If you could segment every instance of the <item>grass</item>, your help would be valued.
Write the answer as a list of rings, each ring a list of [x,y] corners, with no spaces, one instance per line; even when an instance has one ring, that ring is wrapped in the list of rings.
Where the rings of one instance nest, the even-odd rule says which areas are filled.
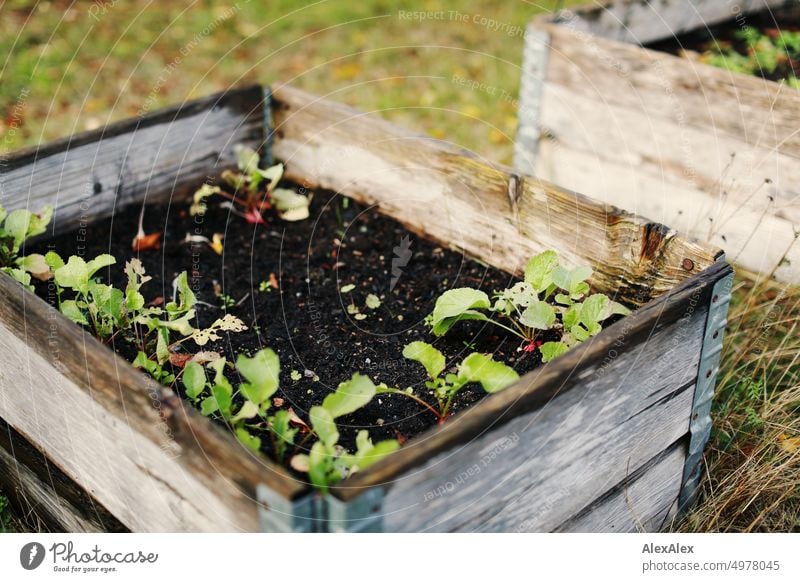
[[[401,15],[392,0],[371,0],[358,3],[341,0],[219,3],[201,0],[186,4],[143,1],[75,3],[59,0],[35,3],[11,0],[0,3],[0,99],[0,153],[112,122],[161,106],[245,83],[289,81],[300,87],[380,114],[396,123],[449,141],[498,161],[510,162],[516,125],[516,103],[523,43],[522,27],[537,12],[577,2],[487,0],[471,4],[453,1],[416,0],[413,10],[442,12],[423,22]],[[714,410],[715,430],[707,452],[701,500],[695,511],[677,526],[681,531],[787,531],[800,529],[800,385],[798,379],[800,291],[745,277],[737,281]]]

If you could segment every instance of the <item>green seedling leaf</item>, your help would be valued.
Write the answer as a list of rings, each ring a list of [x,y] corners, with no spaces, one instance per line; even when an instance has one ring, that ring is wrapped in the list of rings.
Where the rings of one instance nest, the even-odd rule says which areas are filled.
[[[17,265],[33,277],[41,281],[47,281],[53,277],[53,273],[50,267],[47,263],[44,256],[40,254],[31,254],[26,256],[22,257],[17,260]]]
[[[54,272],[54,279],[57,285],[61,287],[78,291],[82,289],[86,292],[88,291],[89,271],[86,262],[80,257],[74,255],[69,257],[67,263],[58,268]]]
[[[584,294],[589,291],[589,286],[585,281],[592,275],[593,271],[590,267],[582,266],[584,267],[577,267],[571,270],[561,267],[556,268],[553,272],[553,282],[560,288],[568,292],[571,296]]]
[[[480,309],[489,309],[491,305],[490,299],[485,292],[469,288],[450,289],[438,298],[432,313],[426,320],[435,336],[443,335],[458,321],[471,319],[476,320],[488,320],[487,316],[475,310]]]
[[[264,179],[269,181],[267,188],[268,192],[272,192],[277,184],[283,176],[284,172],[284,165],[281,162],[265,170],[257,169],[257,173]]]
[[[318,488],[323,493],[327,492],[329,486],[335,478],[331,473],[332,463],[332,456],[321,441],[317,441],[312,446],[309,452],[308,459],[308,470],[309,478],[314,486]]]
[[[31,284],[31,275],[22,269],[9,267],[3,267],[2,271],[29,290],[33,292],[35,290]]]
[[[376,386],[368,376],[355,373],[350,380],[340,383],[335,392],[326,396],[323,402],[322,407],[328,411],[334,419],[352,413],[365,405],[373,398],[376,393]]]
[[[200,396],[204,390],[207,380],[205,372],[202,366],[195,361],[190,361],[185,365],[182,380],[188,397],[194,400]]]
[[[532,329],[544,330],[548,330],[552,328],[556,319],[556,313],[554,308],[543,301],[540,301],[532,304],[523,311],[519,318],[520,323]]]
[[[279,387],[280,364],[278,355],[271,349],[267,348],[260,351],[252,358],[239,354],[236,363],[236,368],[247,381],[239,387],[245,398],[259,406],[266,404]]]
[[[88,325],[89,323],[82,309],[80,308],[75,300],[66,300],[61,302],[60,309],[62,314],[75,323],[82,325]]]
[[[295,437],[299,429],[291,426],[291,415],[288,411],[282,410],[276,413],[270,420],[270,425],[272,430],[275,435],[275,441],[276,455],[279,461],[283,461],[287,448],[293,445],[295,441]]]
[[[235,416],[231,417],[231,423],[235,424],[243,420],[247,420],[253,418],[259,414],[259,407],[253,402],[249,400],[246,400]]]
[[[348,284],[341,287],[340,290],[341,293],[348,293],[355,289],[355,285],[353,284]]]
[[[493,360],[490,356],[478,353],[473,353],[463,360],[459,367],[458,374],[459,380],[464,383],[477,382],[489,393],[500,391],[516,381],[519,377],[516,371],[503,363]]]
[[[368,308],[373,310],[379,308],[381,304],[381,300],[377,296],[373,294],[368,294],[365,303]]]
[[[35,214],[23,209],[12,210],[5,218],[5,222],[3,228],[4,232],[13,239],[12,253],[16,253],[22,245],[27,239],[45,232],[47,225],[52,217],[52,207],[47,206],[40,215]]]
[[[550,250],[541,253],[533,257],[526,265],[524,276],[524,281],[532,286],[537,293],[543,293],[553,282],[553,274],[558,265],[558,254],[554,251]]]
[[[56,252],[52,251],[48,251],[44,257],[45,263],[54,271],[61,267],[65,264],[62,258]]]
[[[176,318],[186,313],[196,305],[196,297],[189,285],[187,271],[180,273],[173,284],[174,284],[178,294],[178,301],[167,303],[166,310],[169,315]]]
[[[235,430],[235,433],[238,440],[251,451],[256,453],[260,451],[261,445],[261,441],[259,437],[251,435],[246,429],[240,427]]]
[[[234,145],[234,151],[237,157],[237,167],[243,172],[248,175],[255,173],[258,169],[260,158],[257,152],[253,149],[247,146],[240,144]]]
[[[353,465],[359,469],[364,469],[380,460],[398,449],[400,445],[397,440],[385,440],[373,445],[367,430],[363,430],[358,433],[356,438],[357,450],[356,454],[353,459]]]
[[[328,447],[332,447],[338,442],[339,434],[334,420],[334,416],[323,406],[315,406],[310,409],[309,415],[311,424],[320,441]]]
[[[419,362],[426,370],[430,378],[435,379],[444,371],[446,365],[446,361],[444,356],[441,352],[431,345],[427,343],[419,341],[415,341],[405,346],[402,353],[405,358]]]
[[[164,328],[159,328],[157,334],[157,338],[156,355],[159,365],[162,365],[169,361],[170,356],[169,345],[169,331]]]
[[[193,202],[189,210],[191,216],[203,216],[207,211],[207,205],[205,201],[210,196],[221,193],[219,186],[213,186],[209,184],[204,184],[194,193]]]
[[[290,189],[278,188],[272,191],[271,198],[273,204],[278,212],[279,217],[284,220],[293,222],[307,219],[310,215],[309,211],[310,197],[300,194]]]
[[[562,342],[551,342],[553,341],[542,344],[539,349],[542,355],[543,362],[548,362],[556,358],[566,352],[570,348]]]
[[[605,318],[607,313],[610,301],[608,297],[602,294],[593,294],[583,301],[580,313],[579,322],[588,328],[593,324],[597,323]]]
[[[219,409],[219,406],[215,397],[211,396],[204,399],[201,403],[201,413],[205,416],[209,416],[220,410]]]

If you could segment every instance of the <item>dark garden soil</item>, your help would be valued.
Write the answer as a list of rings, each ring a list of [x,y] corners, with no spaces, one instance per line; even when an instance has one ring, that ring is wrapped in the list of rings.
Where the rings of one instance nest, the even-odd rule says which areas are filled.
[[[435,404],[425,387],[423,367],[402,357],[403,346],[418,339],[436,344],[453,366],[472,351],[489,352],[522,374],[540,365],[540,354],[518,351],[519,339],[477,322],[460,323],[445,338],[435,339],[422,324],[423,318],[432,311],[436,298],[449,288],[468,286],[490,291],[507,287],[515,280],[507,273],[487,267],[410,233],[400,223],[330,192],[316,192],[311,207],[311,219],[285,223],[266,211],[267,225],[253,225],[219,207],[218,200],[212,200],[205,217],[190,217],[187,203],[147,208],[144,223],[146,233],[161,232],[161,250],[142,252],[139,256],[153,279],[141,289],[147,300],[173,297],[172,282],[181,271],[189,271],[190,284],[199,299],[197,327],[207,326],[223,315],[226,295],[229,303],[228,312],[238,316],[250,328],[202,349],[223,352],[232,361],[238,353],[250,354],[267,346],[279,353],[281,365],[280,409],[292,408],[302,417],[355,371],[367,374],[375,381],[402,388],[414,387],[416,394]],[[414,437],[436,423],[436,418],[417,403],[401,395],[382,395],[353,415],[340,419],[341,444],[353,450],[356,431],[367,427],[373,440]],[[118,258],[109,275],[113,284],[125,288],[124,263],[134,255],[130,247],[137,230],[139,208],[132,208],[79,232],[59,236],[33,252],[53,249],[64,257],[74,253],[88,259],[107,252]],[[404,236],[409,238],[411,255],[392,288],[392,261]],[[216,233],[224,233],[224,251],[221,257],[205,244],[185,244],[186,234],[211,237]],[[478,385],[461,391],[452,409],[456,414],[486,395]],[[130,361],[136,356],[135,346],[118,338],[112,347]],[[380,307],[371,310],[364,304],[368,293],[380,297]],[[365,317],[359,320],[346,309],[353,303]],[[356,287],[346,294],[339,290],[350,283]],[[292,370],[301,375],[299,380],[292,379]],[[269,286],[271,276],[278,289]],[[198,351],[191,341],[187,348]]]
[[[742,55],[748,55],[746,43],[735,36],[746,26],[753,27],[766,35],[775,37],[781,32],[800,32],[800,10],[796,8],[783,11],[764,11],[743,15],[713,26],[701,28],[682,35],[647,45],[647,48],[680,56],[686,51],[702,54],[715,48],[715,43],[721,47],[730,46]],[[792,74],[800,77],[800,62],[787,60],[771,72],[761,69],[760,76],[768,80],[780,81]]]

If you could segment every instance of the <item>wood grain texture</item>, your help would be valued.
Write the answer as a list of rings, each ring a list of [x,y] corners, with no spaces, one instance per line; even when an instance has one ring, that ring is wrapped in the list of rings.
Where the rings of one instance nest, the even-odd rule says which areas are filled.
[[[618,41],[643,44],[682,34],[700,27],[711,26],[729,19],[739,14],[790,5],[794,0],[734,0],[729,2],[716,0],[608,0],[600,3],[595,2],[583,7],[559,13],[556,17],[561,19],[574,18],[574,28],[599,36]]]
[[[274,90],[275,156],[286,163],[286,175],[307,187],[323,187],[339,191],[365,204],[377,204],[381,211],[404,223],[411,230],[461,250],[498,268],[519,273],[530,256],[547,249],[558,249],[566,263],[591,265],[595,270],[592,282],[596,288],[639,305],[673,288],[677,284],[714,263],[720,252],[715,248],[685,239],[666,227],[531,177],[523,176],[451,146],[399,129],[388,122],[284,85]],[[686,263],[695,266],[686,271]]]
[[[126,531],[125,527],[91,497],[56,467],[50,464],[45,456],[4,422],[0,420],[0,484],[4,495],[9,497],[18,516],[26,516],[28,520],[44,527],[51,532],[87,532]]]
[[[263,93],[260,87],[255,86],[222,93],[82,134],[37,148],[28,149],[0,158],[0,203],[8,210],[24,207],[36,212],[46,205],[54,206],[58,231],[68,231],[109,215],[133,203],[159,203],[176,196],[185,196],[209,175],[216,175],[226,168],[236,167],[233,145],[240,143],[259,149],[264,138],[262,114]]]
[[[555,530],[559,532],[649,532],[662,530],[677,509],[676,502],[681,484],[681,475],[686,455],[686,444],[684,438],[643,466],[623,482]]]
[[[541,177],[579,191],[604,202],[635,211],[670,226],[691,239],[705,240],[726,250],[728,257],[750,270],[775,275],[780,281],[800,282],[800,248],[793,244],[800,222],[800,92],[772,82],[593,35],[574,25],[579,18],[557,24],[538,19],[530,28],[539,35],[529,35],[528,43],[547,42],[544,68],[526,60],[526,73],[539,71],[541,88],[536,115],[520,116],[521,124],[536,118],[536,129],[520,128],[520,135],[540,135],[538,146],[527,145],[514,161]],[[652,20],[660,20],[650,7],[642,6]]]

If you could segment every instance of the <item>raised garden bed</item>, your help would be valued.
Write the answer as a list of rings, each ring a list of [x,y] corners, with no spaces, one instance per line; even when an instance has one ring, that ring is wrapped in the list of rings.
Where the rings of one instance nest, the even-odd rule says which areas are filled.
[[[305,475],[271,462],[267,442],[258,453],[240,444],[225,424],[207,419],[179,397],[183,390],[161,386],[6,276],[0,277],[2,355],[0,412],[8,437],[1,440],[3,486],[45,516],[54,527],[65,529],[335,531],[383,530],[534,531],[659,529],[690,498],[709,425],[708,413],[728,299],[731,271],[717,250],[679,237],[669,229],[483,161],[451,147],[403,131],[379,119],[284,86],[270,96],[257,87],[234,91],[5,158],[1,169],[5,209],[55,206],[53,237],[35,244],[66,255],[107,251],[127,259],[143,202],[145,231],[162,233],[161,249],[140,254],[153,279],[149,293],[171,299],[173,277],[191,261],[198,274],[198,319],[210,321],[225,311],[247,323],[248,333],[227,335],[217,347],[229,355],[270,345],[281,357],[281,400],[291,401],[301,416],[356,371],[391,384],[418,386],[425,377],[400,356],[407,341],[431,338],[421,323],[444,289],[459,285],[491,290],[510,285],[532,255],[552,248],[566,263],[592,265],[591,287],[637,309],[632,314],[542,367],[536,352],[517,351],[518,340],[475,322],[462,323],[436,344],[451,361],[470,351],[489,351],[524,375],[514,385],[487,396],[474,385],[460,392],[445,423],[396,394],[388,396],[341,420],[342,443],[351,449],[357,429],[368,427],[374,440],[400,438],[403,447],[320,494],[308,485]],[[285,163],[287,184],[313,196],[309,221],[251,225],[211,204],[196,236],[224,232],[225,255],[183,244],[190,195],[204,180],[236,166],[235,144],[244,144]],[[392,255],[405,236],[411,238],[413,253],[392,289]],[[130,359],[130,346],[114,341],[114,348]],[[380,299],[366,307],[366,293]]]
[[[800,121],[800,91],[787,85],[676,55],[681,48],[700,48],[696,39],[715,33],[723,40],[748,25],[774,27],[783,22],[797,22],[798,3],[784,0],[757,0],[734,2],[671,0],[628,0],[589,6],[536,19],[528,26],[514,167],[612,204],[618,205],[667,224],[685,234],[724,248],[728,257],[744,267],[789,282],[800,283],[800,247],[794,243],[800,220],[797,185],[800,181],[800,138],[795,131]],[[768,8],[767,14],[750,14]]]

